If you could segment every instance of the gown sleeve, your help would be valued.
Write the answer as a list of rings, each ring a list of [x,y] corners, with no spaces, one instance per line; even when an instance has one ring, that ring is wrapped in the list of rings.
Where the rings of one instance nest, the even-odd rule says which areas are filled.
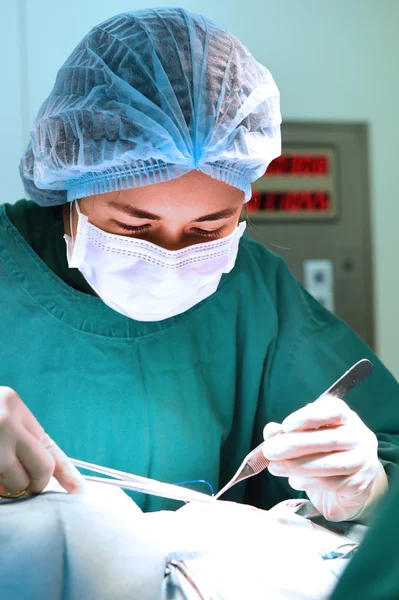
[[[399,481],[396,478],[391,490],[378,507],[370,529],[359,549],[344,572],[342,578],[336,588],[330,600],[346,600],[350,598],[360,598],[364,600],[394,600],[399,598],[399,585],[398,552],[397,548],[399,535],[399,521],[398,517],[399,505]]]
[[[361,384],[350,392],[344,399],[370,429],[376,433],[379,444],[379,458],[384,466],[389,479],[399,470],[399,383],[371,350],[348,325],[324,308],[305,291],[294,278],[282,260],[275,271],[275,301],[277,320],[276,334],[265,361],[264,376],[254,430],[253,445],[262,442],[262,431],[265,424],[271,421],[281,423],[286,416],[315,399],[356,362],[367,357],[374,365],[373,373]],[[248,482],[247,501],[267,509],[285,499],[304,495],[290,488],[287,479],[273,477],[267,472]]]

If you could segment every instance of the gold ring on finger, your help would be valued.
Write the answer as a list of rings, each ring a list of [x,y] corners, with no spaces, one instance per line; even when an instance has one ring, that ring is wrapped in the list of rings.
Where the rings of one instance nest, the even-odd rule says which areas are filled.
[[[27,488],[24,488],[24,489],[18,492],[14,493],[9,492],[5,494],[1,494],[0,492],[0,498],[9,499],[18,499],[25,495],[27,492]]]

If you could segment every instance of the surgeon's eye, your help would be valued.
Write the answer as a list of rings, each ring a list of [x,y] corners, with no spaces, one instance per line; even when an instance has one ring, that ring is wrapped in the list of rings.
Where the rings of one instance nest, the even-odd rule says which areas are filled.
[[[215,239],[220,237],[222,233],[223,228],[221,226],[221,228],[214,230],[205,230],[198,228],[193,228],[191,231],[196,234],[202,236]]]
[[[122,229],[128,232],[133,233],[140,233],[146,231],[147,231],[150,226],[149,224],[144,225],[140,226],[133,226],[118,222],[117,221],[117,225]]]

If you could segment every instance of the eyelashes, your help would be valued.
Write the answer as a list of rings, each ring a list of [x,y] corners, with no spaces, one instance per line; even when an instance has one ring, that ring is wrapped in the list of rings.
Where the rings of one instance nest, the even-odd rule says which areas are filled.
[[[191,229],[191,232],[196,235],[212,239],[216,239],[220,237],[222,233],[223,227],[215,230],[209,231],[198,228]],[[116,222],[118,226],[125,231],[134,234],[138,234],[143,233],[147,231],[151,228],[151,225],[134,226],[128,225],[120,222]]]
[[[192,229],[192,231],[197,235],[198,235],[209,238],[219,238],[221,235],[223,227],[212,231],[208,231],[196,228]]]
[[[150,226],[151,225],[135,226],[131,226],[118,222],[117,221],[117,225],[122,229],[129,232],[134,233],[138,233],[146,231]]]

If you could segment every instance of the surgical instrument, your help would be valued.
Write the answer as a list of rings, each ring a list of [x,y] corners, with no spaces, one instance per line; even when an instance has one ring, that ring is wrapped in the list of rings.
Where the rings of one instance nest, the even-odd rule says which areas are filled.
[[[320,396],[315,401],[319,400],[325,396],[330,395],[341,398],[370,375],[373,369],[372,363],[366,359],[362,359],[354,365]],[[237,483],[255,475],[266,469],[271,462],[264,455],[262,450],[264,442],[263,442],[248,454],[233,477],[214,497],[215,500],[219,498],[229,489]]]
[[[123,489],[140,492],[165,498],[186,502],[194,501],[198,502],[209,503],[213,501],[213,497],[181,486],[165,483],[152,479],[105,467],[75,459],[69,459],[76,467],[109,476],[110,477],[100,477],[84,475],[84,478],[89,481],[113,485],[117,486]]]

